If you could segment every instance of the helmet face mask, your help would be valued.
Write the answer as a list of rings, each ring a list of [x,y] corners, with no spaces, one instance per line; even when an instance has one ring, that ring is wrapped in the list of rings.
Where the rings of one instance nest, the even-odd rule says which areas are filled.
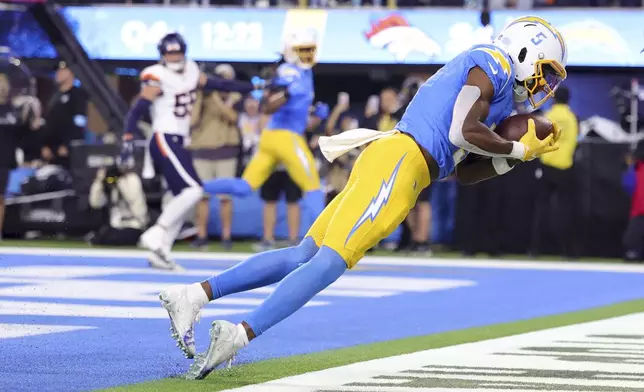
[[[169,69],[175,72],[183,72],[185,67],[187,47],[185,41],[181,35],[177,33],[171,33],[164,36],[158,44],[158,48],[161,58],[161,63]]]
[[[185,67],[185,54],[178,52],[168,52],[162,57],[162,61],[165,66],[169,69],[175,72],[182,72]]]
[[[315,31],[310,29],[293,31],[286,39],[283,53],[285,61],[289,63],[294,64],[303,69],[310,69],[317,63],[317,39]]]
[[[567,75],[565,68],[567,60],[567,50],[563,38],[554,27],[541,18],[528,16],[519,18],[511,22],[494,41],[494,45],[498,46],[507,52],[511,58],[515,73],[515,82],[514,86],[515,98],[518,102],[528,100],[533,108],[537,108],[553,96],[555,91]]]
[[[561,83],[567,76],[566,70],[558,62],[551,60],[538,60],[535,64],[535,71],[533,75],[525,79],[522,83],[528,94],[528,99],[532,107],[538,108],[549,99],[554,96],[554,93]]]
[[[292,47],[293,52],[297,57],[300,67],[307,68],[312,68],[316,64],[316,60],[317,46],[315,45],[301,45],[303,46]]]

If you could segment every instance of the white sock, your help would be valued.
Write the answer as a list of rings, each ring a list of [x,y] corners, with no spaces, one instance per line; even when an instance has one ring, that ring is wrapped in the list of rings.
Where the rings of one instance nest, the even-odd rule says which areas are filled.
[[[200,283],[193,283],[187,287],[187,296],[189,301],[193,304],[197,305],[201,308],[210,302],[206,293],[202,287]]]
[[[236,328],[237,332],[234,341],[233,345],[234,343],[235,348],[242,348],[247,346],[249,342],[246,330],[242,324],[241,323],[236,325]]]

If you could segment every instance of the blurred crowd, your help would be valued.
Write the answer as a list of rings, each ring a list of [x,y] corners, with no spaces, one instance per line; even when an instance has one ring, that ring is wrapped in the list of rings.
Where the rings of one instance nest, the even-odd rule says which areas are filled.
[[[109,4],[151,4],[207,6],[234,6],[257,7],[320,7],[324,8],[333,7],[390,7],[388,8],[439,6],[478,8],[500,9],[507,8],[529,9],[535,7],[642,7],[642,0],[98,0],[94,1],[76,0],[59,0],[56,2],[65,5],[83,5],[100,3]]]
[[[55,90],[45,104],[41,104],[33,88],[33,79],[26,75],[18,79],[12,70],[21,67],[0,70],[0,127],[11,130],[1,133],[0,185],[5,186],[11,170],[27,170],[33,175],[17,189],[8,190],[8,194],[32,195],[66,188],[60,174],[78,169],[78,165],[92,165],[89,158],[74,162],[73,156],[79,147],[115,143],[116,137],[108,132],[99,136],[88,130],[96,130],[87,95],[65,63],[60,61],[55,68]],[[426,255],[437,249],[451,248],[455,242],[457,213],[467,215],[470,223],[461,226],[459,250],[467,254],[486,253],[497,255],[502,252],[501,242],[507,231],[497,217],[510,201],[503,186],[494,180],[468,187],[460,187],[453,178],[447,178],[424,190],[402,228],[398,241],[380,244],[386,248]],[[565,128],[561,149],[531,166],[536,189],[531,219],[529,253],[538,257],[553,241],[541,237],[544,232],[553,232],[558,254],[574,259],[580,254],[578,232],[580,183],[574,173],[579,121],[569,105],[570,93],[565,86],[557,90],[553,104],[544,114]],[[262,92],[245,95],[213,91],[199,92],[193,111],[191,148],[195,167],[202,180],[240,176],[258,144],[262,130],[268,121],[268,116],[261,111]],[[427,75],[407,76],[401,84],[384,86],[366,99],[353,99],[349,93],[341,91],[327,102],[329,108],[321,112],[319,103],[311,107],[306,139],[314,154],[328,203],[343,189],[360,151],[356,150],[330,163],[323,158],[318,147],[319,136],[336,134],[359,127],[387,131],[393,128]],[[99,171],[93,171],[86,190],[89,207],[106,214],[102,227],[92,233],[91,242],[96,244],[135,245],[139,236],[153,219],[157,207],[151,208],[146,181],[136,162],[120,160],[118,156],[115,161],[98,163]],[[300,240],[300,190],[282,167],[278,167],[258,193],[263,202],[262,235],[256,250],[265,250],[283,245],[278,240],[294,243]],[[629,170],[633,205],[625,241],[625,259],[636,261],[644,260],[644,166],[643,153],[637,149]],[[216,201],[203,200],[195,210],[192,229],[195,248],[208,247],[209,222],[219,221],[222,242],[226,247],[232,245],[233,200],[225,197]],[[286,201],[287,238],[277,238],[275,231],[278,216],[277,209],[281,199]],[[236,70],[229,64],[219,64],[203,71],[228,79],[236,79]],[[270,79],[275,69],[273,64],[260,71],[261,78]],[[213,203],[219,203],[219,216],[210,216]],[[4,212],[4,199],[0,197],[0,229]],[[143,134],[150,133],[149,124],[140,123]],[[51,178],[53,173],[59,174],[54,181],[46,182],[42,178]],[[514,181],[503,176],[499,181]]]

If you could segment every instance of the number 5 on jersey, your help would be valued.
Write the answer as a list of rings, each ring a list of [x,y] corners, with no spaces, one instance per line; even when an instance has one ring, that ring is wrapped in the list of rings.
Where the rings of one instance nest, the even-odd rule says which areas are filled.
[[[193,106],[196,101],[197,93],[196,89],[189,92],[175,95],[175,103],[174,116],[181,118],[191,115],[192,110]]]

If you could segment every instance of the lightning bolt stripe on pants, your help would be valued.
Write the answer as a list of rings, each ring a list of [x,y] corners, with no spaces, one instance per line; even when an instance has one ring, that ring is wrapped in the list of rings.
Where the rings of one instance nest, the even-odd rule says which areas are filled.
[[[356,231],[369,219],[373,222],[387,202],[391,196],[395,181],[401,165],[404,159],[407,154],[405,153],[398,162],[390,176],[387,180],[383,180],[379,190],[376,196],[372,198],[372,200],[358,220],[354,225],[348,235],[345,241],[345,246]]]

